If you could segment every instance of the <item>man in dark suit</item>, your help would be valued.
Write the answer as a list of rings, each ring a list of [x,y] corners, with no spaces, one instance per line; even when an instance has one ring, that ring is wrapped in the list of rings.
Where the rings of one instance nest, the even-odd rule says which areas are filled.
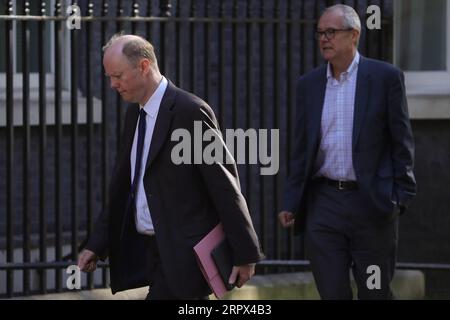
[[[416,186],[413,170],[414,143],[408,114],[403,73],[392,65],[360,56],[357,50],[361,27],[358,15],[350,6],[336,5],[326,9],[319,21],[316,34],[322,55],[329,62],[301,77],[298,82],[296,140],[291,162],[291,173],[285,187],[285,198],[283,210],[277,215],[283,227],[293,226],[296,232],[304,232],[306,249],[318,290],[322,299],[352,299],[349,272],[352,268],[360,299],[385,299],[392,298],[390,283],[394,274],[397,244],[398,216],[403,213],[416,192]]]
[[[174,164],[171,151],[176,144],[170,137],[176,129],[186,130],[194,137],[194,120],[201,124],[203,130],[210,129],[221,136],[213,110],[201,99],[178,88],[160,74],[152,45],[141,37],[130,35],[116,35],[105,45],[103,62],[106,74],[111,79],[111,87],[118,91],[124,100],[136,104],[128,106],[121,145],[117,158],[110,186],[109,204],[99,218],[87,244],[79,258],[79,269],[89,272],[93,271],[99,258],[109,257],[111,276],[111,288],[113,293],[131,288],[150,285],[148,299],[203,299],[211,292],[197,264],[193,248],[217,223],[221,222],[232,253],[233,267],[229,282],[241,287],[254,273],[255,264],[263,257],[245,200],[241,193],[236,165],[216,163],[210,164]]]

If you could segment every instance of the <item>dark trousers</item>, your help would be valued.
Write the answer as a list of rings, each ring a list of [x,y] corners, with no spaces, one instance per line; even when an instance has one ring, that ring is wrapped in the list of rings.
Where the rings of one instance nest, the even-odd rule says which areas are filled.
[[[351,269],[357,286],[359,299],[393,299],[390,283],[394,275],[397,248],[398,218],[388,218],[389,214],[379,212],[359,190],[339,190],[335,187],[319,183],[314,183],[309,191],[308,204],[308,214],[305,237],[306,249],[318,290],[322,299],[352,299],[352,292],[350,284],[350,271]]]
[[[150,268],[151,272],[150,277],[150,281],[149,292],[145,300],[180,300],[171,290],[168,285],[166,280],[166,276],[162,268],[158,249],[155,236],[149,237],[147,254],[148,252],[147,260],[147,264]],[[203,297],[199,297],[193,300],[209,300],[208,295]]]

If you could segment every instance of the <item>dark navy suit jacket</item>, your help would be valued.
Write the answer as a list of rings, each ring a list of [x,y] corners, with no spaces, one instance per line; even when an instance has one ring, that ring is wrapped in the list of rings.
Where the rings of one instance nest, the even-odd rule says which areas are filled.
[[[352,144],[353,165],[359,187],[379,210],[379,219],[391,218],[398,212],[403,213],[416,192],[416,185],[413,172],[414,144],[405,93],[404,78],[402,71],[387,63],[367,58],[361,56],[358,68],[355,99]],[[314,174],[314,166],[320,141],[320,130],[327,78],[327,66],[323,65],[298,79],[295,142],[290,165],[290,176],[285,186],[284,210],[296,213],[295,228],[297,232],[304,227],[306,215],[307,193]]]
[[[169,82],[160,106],[154,130],[143,181],[153,223],[161,263],[169,288],[178,298],[189,299],[204,296],[211,292],[199,268],[192,248],[220,221],[223,225],[227,240],[231,247],[233,264],[240,265],[258,262],[263,257],[245,200],[241,194],[236,164],[174,164],[172,160],[172,151],[179,141],[172,141],[171,136],[175,130],[180,129],[187,131],[194,137],[194,121],[200,121],[203,133],[207,129],[219,130],[218,124],[211,108],[197,97],[178,88]],[[108,256],[110,261],[111,281],[111,290],[115,292],[147,285],[152,277],[152,268],[145,264],[146,250],[141,237],[136,235],[133,214],[127,214],[126,206],[131,184],[130,154],[140,107],[131,104],[127,110],[121,147],[118,152],[116,164],[110,185],[109,203],[98,219],[86,247],[102,257]],[[125,222],[127,231],[124,237],[119,237]]]

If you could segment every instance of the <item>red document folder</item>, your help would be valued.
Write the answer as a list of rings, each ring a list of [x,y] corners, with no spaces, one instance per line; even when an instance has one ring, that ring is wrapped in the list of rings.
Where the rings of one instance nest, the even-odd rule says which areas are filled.
[[[206,280],[217,299],[221,299],[227,291],[227,289],[221,277],[218,269],[210,253],[225,239],[225,237],[222,225],[220,223],[215,227],[194,247],[194,251],[201,270]]]

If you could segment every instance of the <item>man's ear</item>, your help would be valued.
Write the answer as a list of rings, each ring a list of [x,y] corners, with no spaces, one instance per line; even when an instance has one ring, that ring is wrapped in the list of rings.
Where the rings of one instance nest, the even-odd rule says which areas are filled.
[[[149,73],[150,72],[151,64],[152,62],[150,60],[143,58],[145,59],[141,59],[139,63],[140,71],[145,75]]]
[[[358,41],[358,39],[360,35],[360,32],[358,30],[354,29],[350,32],[352,33],[352,38],[356,44]]]

